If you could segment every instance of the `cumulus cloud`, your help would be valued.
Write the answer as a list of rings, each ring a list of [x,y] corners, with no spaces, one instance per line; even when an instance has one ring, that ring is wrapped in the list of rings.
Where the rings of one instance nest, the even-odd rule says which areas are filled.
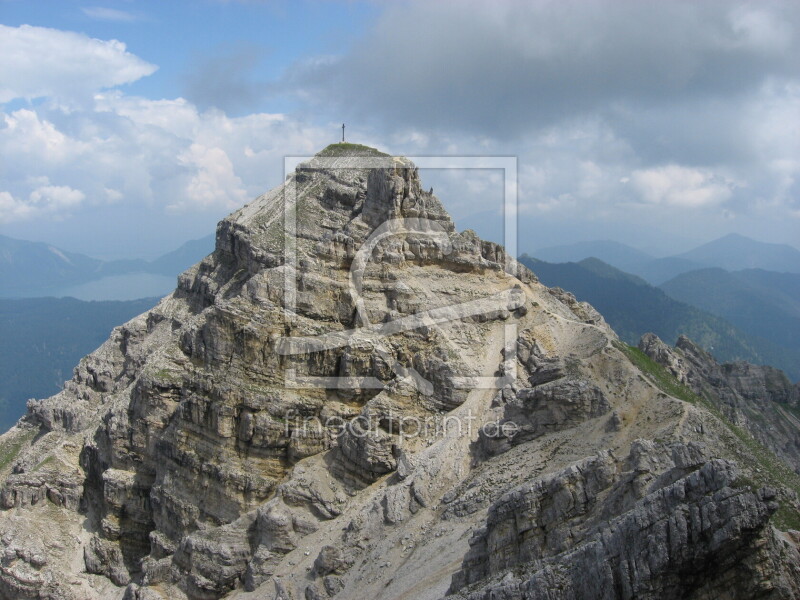
[[[798,211],[800,157],[800,63],[794,59],[800,49],[800,4],[785,2],[560,2],[432,3],[414,0],[385,8],[374,25],[341,56],[304,57],[268,88],[299,99],[295,114],[241,113],[265,91],[251,70],[260,55],[239,46],[198,64],[185,80],[187,98],[152,99],[130,96],[115,87],[151,73],[156,67],[129,53],[121,42],[95,40],[80,34],[32,27],[0,28],[0,52],[25,59],[0,63],[0,100],[45,96],[59,100],[0,110],[0,151],[4,164],[0,208],[6,221],[32,222],[32,194],[39,189],[38,216],[79,213],[99,205],[134,206],[188,221],[200,214],[218,216],[281,181],[285,154],[312,154],[336,138],[341,120],[347,121],[348,138],[393,152],[423,155],[499,154],[519,156],[520,215],[531,220],[524,231],[559,236],[605,223],[627,222],[639,230],[645,221],[668,227],[674,213],[704,215],[674,229],[696,227],[702,240],[713,234],[712,215],[745,216],[764,230]],[[502,204],[502,191],[491,174],[424,174],[457,219],[471,217],[480,224],[483,211]],[[70,206],[54,200],[41,189],[50,186],[79,190],[86,198]],[[544,222],[558,217],[567,225],[545,229]],[[60,100],[82,98],[67,110]]]
[[[40,207],[70,208],[80,204],[85,198],[85,194],[79,190],[73,189],[68,186],[53,186],[49,185],[36,188],[30,195],[30,202],[33,206]]]
[[[184,99],[154,101],[125,95],[116,91],[97,95],[90,110],[69,110],[47,105],[0,114],[0,153],[4,158],[4,185],[14,204],[4,196],[5,222],[20,221],[47,214],[58,215],[68,208],[124,203],[140,205],[151,210],[181,214],[208,212],[221,216],[282,180],[283,156],[288,153],[312,154],[325,144],[323,131],[276,114],[259,113],[233,118],[217,110],[203,111]],[[84,203],[74,202],[78,196],[65,194],[67,189],[82,190]],[[68,188],[52,188],[50,180]]]
[[[16,98],[32,99],[42,97],[50,97],[70,101],[83,99],[98,90],[133,82],[154,72],[157,67],[126,51],[125,43],[115,40],[98,40],[79,33],[26,25],[15,27],[0,25],[0,55],[3,59],[0,63],[0,102],[7,102]]]
[[[27,217],[30,211],[30,207],[24,203],[17,200],[8,191],[0,191],[0,223],[6,223],[23,218]]]
[[[233,165],[226,152],[217,147],[211,148],[193,142],[190,147],[179,154],[177,158],[179,164],[190,167],[193,173],[185,188],[185,193],[181,195],[180,199],[171,204],[166,208],[179,211],[188,208],[200,208],[209,206],[220,205],[230,209],[236,208],[245,203],[248,198],[247,192],[241,179],[235,174]]]
[[[206,212],[221,215],[281,180],[282,156],[286,151],[316,152],[320,138],[315,128],[303,126],[279,114],[256,113],[233,119],[218,109],[203,110],[184,98],[153,100],[127,95],[118,89],[106,90],[151,74],[156,67],[127,52],[122,42],[92,39],[82,34],[30,26],[0,27],[0,51],[7,60],[0,62],[0,103],[17,98],[45,97],[46,101],[15,110],[0,110],[0,153],[4,158],[2,218],[5,223],[60,216],[100,205],[138,205],[149,210],[179,214]],[[90,17],[111,18],[116,15],[92,8],[84,10]]]
[[[7,223],[39,216],[45,214],[51,216],[64,216],[70,208],[74,208],[81,204],[86,198],[85,194],[81,191],[67,186],[58,186],[47,185],[38,187],[32,191],[27,199],[16,198],[6,191],[0,192],[0,222]]]
[[[69,153],[77,150],[75,142],[71,144],[66,135],[57,129],[54,124],[45,120],[41,120],[34,110],[21,109],[8,114],[2,114],[5,128],[0,131],[0,137],[14,141],[14,145],[8,144],[5,149],[9,160],[13,154],[20,153],[38,157],[50,163],[57,163],[63,160]]]

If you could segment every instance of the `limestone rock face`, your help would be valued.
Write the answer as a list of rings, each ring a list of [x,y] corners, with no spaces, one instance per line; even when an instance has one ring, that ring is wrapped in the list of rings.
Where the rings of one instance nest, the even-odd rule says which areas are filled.
[[[413,163],[369,149],[333,146],[297,168],[285,183],[238,210],[218,224],[216,251],[178,277],[178,288],[150,311],[117,328],[99,349],[82,360],[59,395],[29,402],[28,413],[0,442],[0,598],[105,599],[327,598],[356,599],[675,597],[790,597],[797,593],[796,538],[772,516],[791,509],[791,490],[751,483],[762,474],[736,461],[748,448],[717,415],[661,392],[621,351],[616,336],[596,310],[561,289],[549,290],[497,245],[457,230],[440,201],[423,186]],[[739,397],[794,406],[798,399],[774,377],[741,367],[732,385]],[[687,370],[688,352],[660,351],[677,376],[688,383],[715,381],[717,370]]]
[[[744,490],[735,486],[736,468],[730,463],[721,459],[702,460],[702,450],[689,447],[662,448],[651,444],[638,448],[620,465],[604,452],[556,474],[508,492],[490,507],[486,526],[475,533],[461,569],[454,577],[451,591],[456,596],[473,600],[496,598],[582,598],[793,597],[799,592],[794,574],[788,564],[776,573],[764,548],[781,548],[784,544],[767,528],[768,519],[777,507],[774,489]],[[644,457],[657,463],[657,471],[639,471],[640,452],[658,454]],[[654,477],[651,483],[639,481],[643,476]],[[683,454],[692,458],[688,464],[681,460]],[[793,548],[793,561],[799,557]]]

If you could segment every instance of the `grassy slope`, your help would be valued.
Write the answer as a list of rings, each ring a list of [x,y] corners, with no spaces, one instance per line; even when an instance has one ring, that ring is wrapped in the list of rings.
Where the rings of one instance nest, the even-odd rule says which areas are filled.
[[[771,451],[756,440],[747,431],[728,420],[717,408],[714,398],[706,395],[701,396],[682,384],[663,367],[648,357],[638,348],[620,343],[615,344],[628,358],[649,380],[666,394],[690,403],[709,412],[723,423],[746,451],[737,453],[737,460],[753,474],[753,479],[742,478],[741,483],[755,487],[770,486],[778,488],[785,486],[800,495],[800,476],[793,471]],[[783,499],[779,509],[773,517],[773,523],[781,530],[800,529],[800,514],[792,504]]]

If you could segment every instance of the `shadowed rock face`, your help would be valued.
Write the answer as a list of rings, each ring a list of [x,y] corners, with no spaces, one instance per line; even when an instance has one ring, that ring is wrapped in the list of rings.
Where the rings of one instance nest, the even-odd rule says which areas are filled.
[[[771,571],[770,558],[763,548],[783,545],[767,528],[768,517],[776,510],[775,491],[765,488],[758,491],[735,489],[736,468],[729,461],[704,459],[700,448],[688,446],[661,447],[651,444],[636,444],[627,460],[619,465],[607,452],[597,455],[556,474],[508,492],[490,507],[486,526],[475,533],[461,569],[454,577],[450,592],[471,600],[500,598],[654,598],[713,597],[752,598],[763,596],[788,597],[797,589],[793,580],[764,578],[763,573]],[[641,470],[641,461],[655,461],[655,470]],[[653,482],[640,480],[655,475]]]
[[[618,340],[595,309],[561,289],[548,290],[501,249],[469,232],[458,233],[439,199],[424,190],[413,163],[365,148],[331,147],[298,169],[284,184],[240,209],[218,224],[216,251],[180,276],[177,289],[149,312],[116,329],[102,347],[81,361],[62,393],[30,403],[28,415],[1,439],[8,456],[0,461],[0,598],[124,599],[253,597],[368,599],[469,597],[546,598],[599,597],[635,597],[698,597],[750,592],[788,598],[797,591],[794,541],[771,527],[776,491],[749,485],[746,470],[727,459],[740,449],[713,415],[659,392],[613,344]],[[737,572],[744,564],[753,576],[746,587]]]

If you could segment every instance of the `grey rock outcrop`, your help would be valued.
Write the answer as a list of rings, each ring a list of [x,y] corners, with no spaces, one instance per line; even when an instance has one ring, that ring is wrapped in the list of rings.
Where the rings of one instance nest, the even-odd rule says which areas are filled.
[[[519,599],[590,598],[605,599],[711,597],[746,598],[764,597],[791,598],[800,593],[797,583],[797,551],[772,533],[767,519],[777,508],[774,489],[754,490],[737,484],[736,467],[725,460],[713,459],[694,465],[662,460],[670,454],[652,445],[646,450],[662,467],[648,486],[634,485],[643,474],[637,470],[617,472],[615,461],[607,454],[588,459],[555,475],[511,491],[490,507],[486,526],[473,536],[461,570],[454,576],[451,593],[472,600],[496,598]],[[764,547],[792,553],[792,559],[776,569]],[[694,452],[691,448],[672,448],[672,455]],[[627,459],[628,467],[637,467],[641,457]]]

